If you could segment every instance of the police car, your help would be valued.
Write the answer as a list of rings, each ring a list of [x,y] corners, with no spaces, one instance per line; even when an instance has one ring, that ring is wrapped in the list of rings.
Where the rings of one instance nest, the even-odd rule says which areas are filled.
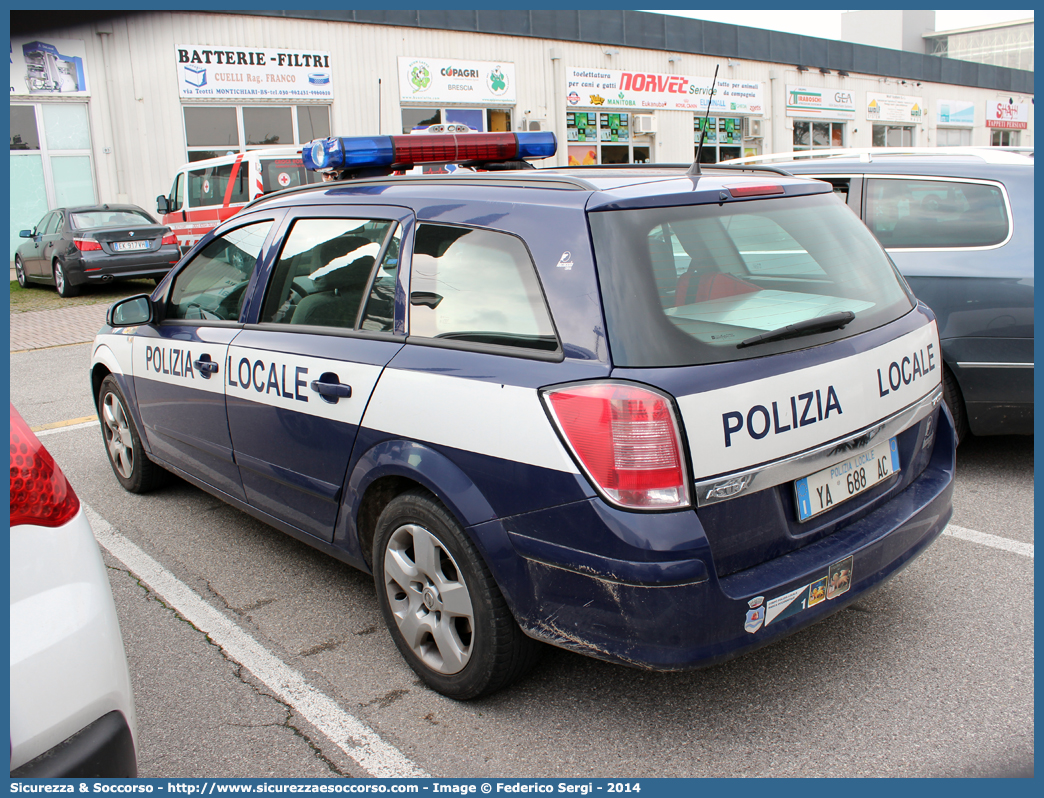
[[[465,700],[505,687],[532,667],[543,642],[626,665],[665,671],[706,666],[769,643],[834,613],[897,573],[939,536],[951,515],[954,427],[941,401],[939,337],[934,317],[912,294],[875,239],[824,183],[765,168],[642,166],[498,170],[552,155],[557,142],[550,133],[329,138],[305,147],[306,165],[345,179],[278,192],[254,202],[202,239],[152,294],[116,302],[94,344],[90,379],[115,477],[131,492],[147,492],[168,470],[268,524],[374,576],[377,598],[392,638],[409,664],[435,691]],[[426,162],[470,164],[482,171],[426,176],[388,176]]]

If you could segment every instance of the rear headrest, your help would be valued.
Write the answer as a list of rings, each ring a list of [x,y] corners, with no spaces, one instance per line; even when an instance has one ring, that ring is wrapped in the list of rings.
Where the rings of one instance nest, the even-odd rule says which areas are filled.
[[[328,291],[338,289],[362,289],[368,281],[375,259],[372,255],[366,255],[352,261],[344,266],[329,272],[315,279],[315,286],[318,291]]]

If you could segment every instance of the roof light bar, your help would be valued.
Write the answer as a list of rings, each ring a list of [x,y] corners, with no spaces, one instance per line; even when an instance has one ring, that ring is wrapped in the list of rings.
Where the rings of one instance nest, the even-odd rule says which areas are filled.
[[[480,162],[485,163],[548,158],[553,156],[558,148],[553,132],[535,132],[509,133],[436,134],[420,136],[333,137],[315,140],[304,146],[302,155],[306,169],[317,171],[382,167],[406,167],[422,164]]]

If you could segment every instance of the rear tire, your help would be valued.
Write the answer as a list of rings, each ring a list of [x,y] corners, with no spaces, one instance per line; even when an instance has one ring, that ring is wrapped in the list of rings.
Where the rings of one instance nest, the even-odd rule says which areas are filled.
[[[26,276],[23,264],[20,257],[16,255],[14,261],[15,265],[16,279],[20,288],[27,288],[31,286]]]
[[[79,294],[79,287],[71,285],[68,280],[68,277],[60,261],[55,260],[53,264],[53,274],[56,290],[59,295],[64,298],[74,297]]]
[[[145,452],[133,421],[127,409],[127,404],[115,379],[110,375],[104,378],[99,389],[97,407],[109,462],[117,479],[126,490],[133,493],[145,493],[166,482],[167,472],[150,460]]]
[[[484,561],[454,517],[427,492],[419,490],[402,494],[389,503],[378,519],[375,537],[374,575],[378,602],[394,642],[409,665],[431,688],[448,697],[463,700],[480,697],[505,687],[525,675],[537,661],[543,645],[522,633]]]
[[[967,412],[964,404],[961,391],[955,377],[950,369],[944,365],[942,379],[943,392],[944,400],[953,418],[957,445],[971,434],[967,416]]]

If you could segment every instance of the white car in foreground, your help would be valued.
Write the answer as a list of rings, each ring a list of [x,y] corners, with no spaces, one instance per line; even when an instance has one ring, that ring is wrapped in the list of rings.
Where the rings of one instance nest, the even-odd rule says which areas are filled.
[[[83,508],[60,468],[11,405],[10,508],[10,774],[12,778],[37,777],[133,777],[137,775],[135,713],[127,663],[107,572]]]

